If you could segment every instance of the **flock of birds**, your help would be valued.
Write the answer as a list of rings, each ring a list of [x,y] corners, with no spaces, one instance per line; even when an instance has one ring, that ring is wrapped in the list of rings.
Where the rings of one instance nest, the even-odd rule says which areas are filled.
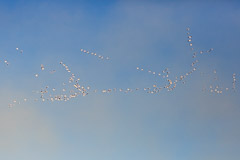
[[[38,98],[32,99],[35,101],[48,101],[52,102],[57,101],[68,101],[79,96],[85,96],[89,94],[98,93],[96,92],[104,93],[121,92],[126,93],[139,91],[143,91],[147,93],[154,94],[158,93],[163,90],[172,91],[176,88],[178,84],[185,84],[186,82],[185,80],[198,70],[199,61],[198,57],[204,54],[208,54],[212,53],[213,49],[212,48],[204,51],[203,50],[199,51],[196,50],[192,42],[192,36],[190,32],[190,28],[187,28],[187,42],[189,47],[192,52],[192,61],[189,71],[182,74],[175,76],[170,76],[170,69],[166,68],[159,72],[145,69],[139,66],[135,68],[139,72],[146,72],[165,81],[166,81],[164,85],[160,85],[155,83],[147,87],[141,88],[112,88],[97,90],[98,89],[93,89],[89,86],[85,86],[80,83],[80,78],[75,76],[70,69],[66,63],[62,62],[58,62],[68,74],[68,81],[63,83],[62,84],[62,88],[53,88],[46,86],[39,90],[34,92],[38,94]],[[236,77],[236,73],[232,73],[232,87],[222,87],[218,85],[210,85],[203,88],[203,91],[217,94],[221,94],[226,91],[236,91],[236,84],[237,80]],[[110,60],[110,58],[101,55],[84,49],[80,49],[81,53],[90,55],[95,57],[101,60]],[[22,100],[18,101],[15,99],[7,106],[11,108],[17,104],[31,100],[30,98],[25,98]],[[214,80],[217,81],[217,72],[215,69],[212,74],[215,76]],[[16,51],[23,55],[23,50],[16,47]],[[42,64],[39,65],[41,71],[45,71],[45,66]],[[57,70],[50,70],[49,73],[54,74]],[[35,73],[35,78],[39,78],[39,73]],[[10,63],[6,60],[2,61],[7,65]]]

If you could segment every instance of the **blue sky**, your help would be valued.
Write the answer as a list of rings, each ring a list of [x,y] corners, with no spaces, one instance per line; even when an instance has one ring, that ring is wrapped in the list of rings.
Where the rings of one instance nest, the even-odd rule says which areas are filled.
[[[127,1],[0,1],[0,70],[1,74],[0,109],[0,159],[7,159],[12,160],[19,159],[26,160],[31,159],[62,160],[66,159],[107,160],[129,159],[144,160],[154,160],[158,159],[169,160],[210,160],[214,159],[223,160],[228,159],[237,160],[239,156],[240,129],[239,125],[240,117],[239,87],[240,31],[240,5],[237,1],[183,2]],[[149,94],[142,91],[125,94],[119,92],[106,94],[94,93],[65,102],[35,102],[32,100],[40,96],[32,92],[39,90],[47,85],[58,90],[59,86],[70,78],[59,63],[63,61],[80,80],[81,84],[88,85],[93,89],[150,87],[154,84],[167,83],[146,72],[138,72],[135,67],[142,67],[147,70],[160,72],[166,68],[170,69],[170,79],[190,71],[192,60],[192,53],[188,45],[186,30],[190,26],[194,48],[199,51],[214,48],[213,53],[200,55],[197,71],[187,78],[185,84],[178,84],[175,90],[171,92],[164,90],[158,94]],[[216,85],[231,88],[222,94],[214,94],[202,91],[204,87],[208,87]],[[95,57],[81,53],[80,48],[111,57],[109,61],[102,61]],[[236,92],[231,90],[233,73],[237,75]],[[22,102],[9,109],[8,104],[15,100]],[[214,81],[213,70],[217,71],[218,80]],[[23,49],[23,55],[17,52],[16,47]],[[46,67],[44,73],[40,68],[41,63]],[[51,74],[47,72],[54,69],[57,73]],[[3,60],[8,60],[10,65],[6,66]],[[27,97],[29,101],[23,103],[22,99]],[[39,78],[35,78],[34,74],[39,74]]]

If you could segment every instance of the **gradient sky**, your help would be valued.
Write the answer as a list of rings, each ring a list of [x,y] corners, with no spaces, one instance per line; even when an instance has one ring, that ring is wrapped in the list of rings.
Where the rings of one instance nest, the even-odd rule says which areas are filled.
[[[144,1],[50,1],[16,1],[0,1],[0,72],[1,76],[0,105],[0,159],[11,160],[64,160],[68,159],[75,160],[206,160],[238,160],[240,156],[240,102],[239,98],[240,38],[240,3],[236,1],[170,2]],[[172,92],[163,91],[159,94],[148,94],[144,92],[103,94],[99,93],[77,98],[67,102],[28,102],[19,104],[9,109],[7,105],[15,99],[19,101],[26,97],[39,97],[31,91],[39,90],[47,85],[57,88],[62,82],[67,80],[67,75],[59,64],[61,60],[70,67],[71,71],[81,78],[81,83],[85,84],[97,89],[149,87],[157,81],[155,77],[144,72],[138,72],[135,67],[139,66],[156,71],[162,71],[166,67],[170,69],[172,75],[180,75],[189,70],[192,62],[192,53],[188,48],[186,30],[190,26],[195,48],[200,50],[215,49],[211,54],[200,56],[198,70],[186,80],[186,84],[180,85]],[[230,91],[219,95],[201,91],[203,87],[213,84],[231,88],[233,72],[237,74],[237,92]],[[80,53],[80,47],[112,58],[108,61],[101,61],[94,57]],[[46,70],[56,69],[57,73],[52,75],[40,70],[41,63],[45,65]],[[201,73],[211,75],[215,69],[219,78],[218,82],[213,82],[213,76],[202,76]],[[16,53],[16,46],[24,50],[23,54]],[[2,62],[6,59],[11,63],[8,67]],[[34,77],[35,73],[39,73],[39,78]]]

